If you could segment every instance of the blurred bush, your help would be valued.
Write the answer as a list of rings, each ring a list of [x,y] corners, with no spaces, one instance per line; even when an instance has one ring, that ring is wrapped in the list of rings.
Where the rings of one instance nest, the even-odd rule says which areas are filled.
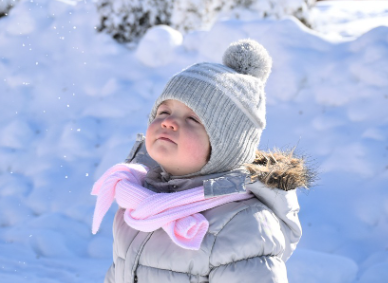
[[[20,0],[0,0],[0,17],[6,16],[11,8]]]
[[[219,17],[224,16],[239,18],[243,18],[249,16],[280,19],[289,15],[293,15],[310,27],[309,10],[315,4],[316,0],[97,0],[96,3],[100,18],[99,31],[103,31],[109,34],[119,42],[137,42],[150,27],[161,24],[168,25],[184,33],[189,31],[209,28]]]

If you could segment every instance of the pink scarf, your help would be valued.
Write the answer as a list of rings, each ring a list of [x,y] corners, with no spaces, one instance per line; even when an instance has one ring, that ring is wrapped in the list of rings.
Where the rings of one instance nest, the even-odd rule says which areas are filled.
[[[175,244],[185,249],[198,250],[209,226],[207,219],[200,212],[227,203],[251,198],[253,194],[239,194],[216,197],[208,199],[204,199],[204,190],[202,186],[191,189],[173,193],[156,193],[143,187],[142,184],[147,171],[146,167],[140,164],[119,164],[108,169],[98,181],[94,185],[91,194],[98,196],[94,213],[92,231],[94,235],[97,232],[104,216],[110,207],[115,198],[120,207],[125,208],[124,217],[125,222],[131,227],[137,230],[145,232],[151,232],[161,228],[165,231]]]

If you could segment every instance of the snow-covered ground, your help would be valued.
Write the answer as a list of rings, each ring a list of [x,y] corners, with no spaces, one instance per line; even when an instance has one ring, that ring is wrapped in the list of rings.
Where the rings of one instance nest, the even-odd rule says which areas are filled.
[[[336,1],[334,4],[333,1],[327,1],[319,2],[316,9],[312,12],[314,30],[315,29],[324,34],[326,38],[330,38],[340,40],[343,38],[354,39],[360,35],[378,26],[383,25],[388,26],[388,5],[387,1],[373,1],[368,0],[354,1]]]
[[[150,31],[140,44],[141,50],[129,50],[106,35],[97,32],[98,18],[92,2],[71,0],[22,0],[6,17],[0,18],[0,282],[101,282],[111,261],[111,223],[116,208],[111,209],[97,235],[91,235],[91,223],[95,198],[89,195],[93,182],[109,167],[126,158],[137,133],[146,130],[148,112],[169,77],[189,64],[206,60],[219,62],[223,51],[230,42],[242,38],[250,37],[262,43],[273,57],[274,67],[266,89],[268,100],[268,125],[262,137],[261,149],[297,147],[297,153],[309,155],[320,172],[320,180],[313,189],[299,191],[304,234],[298,248],[287,264],[291,283],[311,282],[322,283],[388,283],[388,3],[368,1],[364,8],[352,4],[336,6],[337,2],[325,3],[316,11],[317,31],[311,31],[292,18],[279,21],[265,20],[225,20],[217,22],[210,31],[198,31],[182,36],[169,28],[157,27]]]

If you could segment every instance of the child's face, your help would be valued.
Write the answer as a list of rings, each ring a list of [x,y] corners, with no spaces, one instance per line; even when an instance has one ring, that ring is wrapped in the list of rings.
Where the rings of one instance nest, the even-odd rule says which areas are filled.
[[[166,100],[158,107],[156,116],[154,120],[149,126],[146,133],[146,145],[147,151],[152,158],[156,161],[169,173],[176,176],[183,175],[195,172],[201,169],[207,162],[207,158],[210,151],[210,145],[208,136],[204,127],[201,123],[198,117],[192,110],[182,103],[176,100]]]

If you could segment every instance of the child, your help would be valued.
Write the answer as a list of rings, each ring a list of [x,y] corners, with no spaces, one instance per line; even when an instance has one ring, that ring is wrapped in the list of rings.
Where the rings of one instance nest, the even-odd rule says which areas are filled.
[[[116,165],[106,172],[95,184],[92,193],[98,196],[93,223],[93,233],[97,232],[101,220],[114,198],[120,206],[113,223],[113,263],[106,275],[105,282],[138,282],[142,283],[191,282],[231,283],[236,282],[288,282],[285,262],[293,252],[301,236],[301,228],[297,214],[299,210],[295,187],[307,185],[308,176],[301,160],[279,154],[264,154],[256,150],[265,124],[265,99],[264,86],[270,72],[272,62],[266,50],[254,40],[241,40],[230,45],[223,57],[223,64],[207,63],[196,64],[175,75],[168,83],[152,109],[145,138],[140,134],[125,164]]]

